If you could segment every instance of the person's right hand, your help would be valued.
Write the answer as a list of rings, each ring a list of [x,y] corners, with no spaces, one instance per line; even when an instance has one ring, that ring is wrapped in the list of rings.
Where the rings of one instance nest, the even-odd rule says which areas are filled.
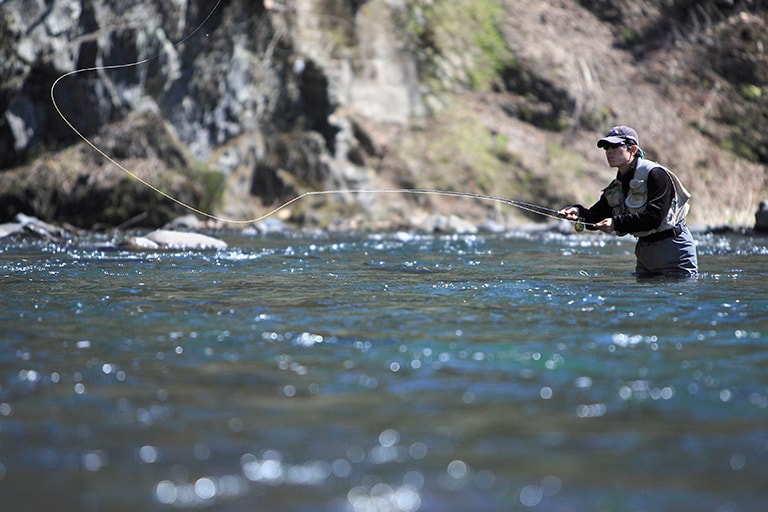
[[[578,208],[574,206],[570,206],[562,209],[558,212],[558,216],[570,220],[574,221],[579,220],[579,213],[580,213]]]

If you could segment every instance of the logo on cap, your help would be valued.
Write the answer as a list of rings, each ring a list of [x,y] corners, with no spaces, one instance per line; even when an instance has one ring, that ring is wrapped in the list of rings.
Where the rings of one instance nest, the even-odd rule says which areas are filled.
[[[607,133],[606,137],[611,137],[615,136],[630,140],[637,144],[638,140],[637,132],[633,129],[629,127],[625,126],[615,126]]]

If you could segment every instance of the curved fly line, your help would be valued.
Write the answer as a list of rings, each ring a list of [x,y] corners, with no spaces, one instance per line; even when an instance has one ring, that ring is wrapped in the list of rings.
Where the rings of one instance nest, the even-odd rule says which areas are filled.
[[[428,189],[400,188],[337,189],[305,192],[283,203],[264,214],[250,219],[234,219],[220,216],[200,209],[183,201],[139,176],[112,157],[86,136],[64,115],[55,98],[55,89],[62,80],[81,73],[129,68],[140,66],[158,58],[161,54],[157,54],[135,62],[103,66],[97,66],[69,71],[56,79],[50,89],[50,97],[56,111],[69,128],[92,149],[127,175],[153,191],[187,210],[209,219],[230,224],[251,224],[259,222],[303,199],[310,196],[353,194],[400,194],[446,196],[482,200],[507,205],[542,216],[574,223],[577,232],[583,230],[586,223],[563,218],[556,210],[525,202],[476,193]],[[222,0],[218,1],[200,24],[191,32],[173,45],[175,47],[182,44],[196,34],[208,21],[220,5]]]

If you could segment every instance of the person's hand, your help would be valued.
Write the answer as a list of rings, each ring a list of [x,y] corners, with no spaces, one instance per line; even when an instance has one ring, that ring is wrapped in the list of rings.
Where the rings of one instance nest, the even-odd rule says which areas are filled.
[[[615,230],[613,219],[611,216],[607,218],[602,220],[594,225],[595,228],[605,233],[609,234],[614,232]]]
[[[574,221],[579,220],[579,213],[580,213],[578,208],[574,206],[570,206],[560,210],[557,215],[568,220]]]

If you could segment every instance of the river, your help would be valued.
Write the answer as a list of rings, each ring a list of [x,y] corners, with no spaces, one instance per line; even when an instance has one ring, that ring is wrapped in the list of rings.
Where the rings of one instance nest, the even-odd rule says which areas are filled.
[[[537,232],[457,236],[407,234],[225,237],[230,247],[220,251],[124,253],[97,240],[73,245],[24,244],[0,246],[0,291],[3,305],[0,344],[0,502],[2,511],[157,511],[191,509],[224,511],[433,512],[508,511],[759,512],[768,504],[768,239],[737,235],[697,235],[701,276],[688,280],[635,280],[632,239]]]

